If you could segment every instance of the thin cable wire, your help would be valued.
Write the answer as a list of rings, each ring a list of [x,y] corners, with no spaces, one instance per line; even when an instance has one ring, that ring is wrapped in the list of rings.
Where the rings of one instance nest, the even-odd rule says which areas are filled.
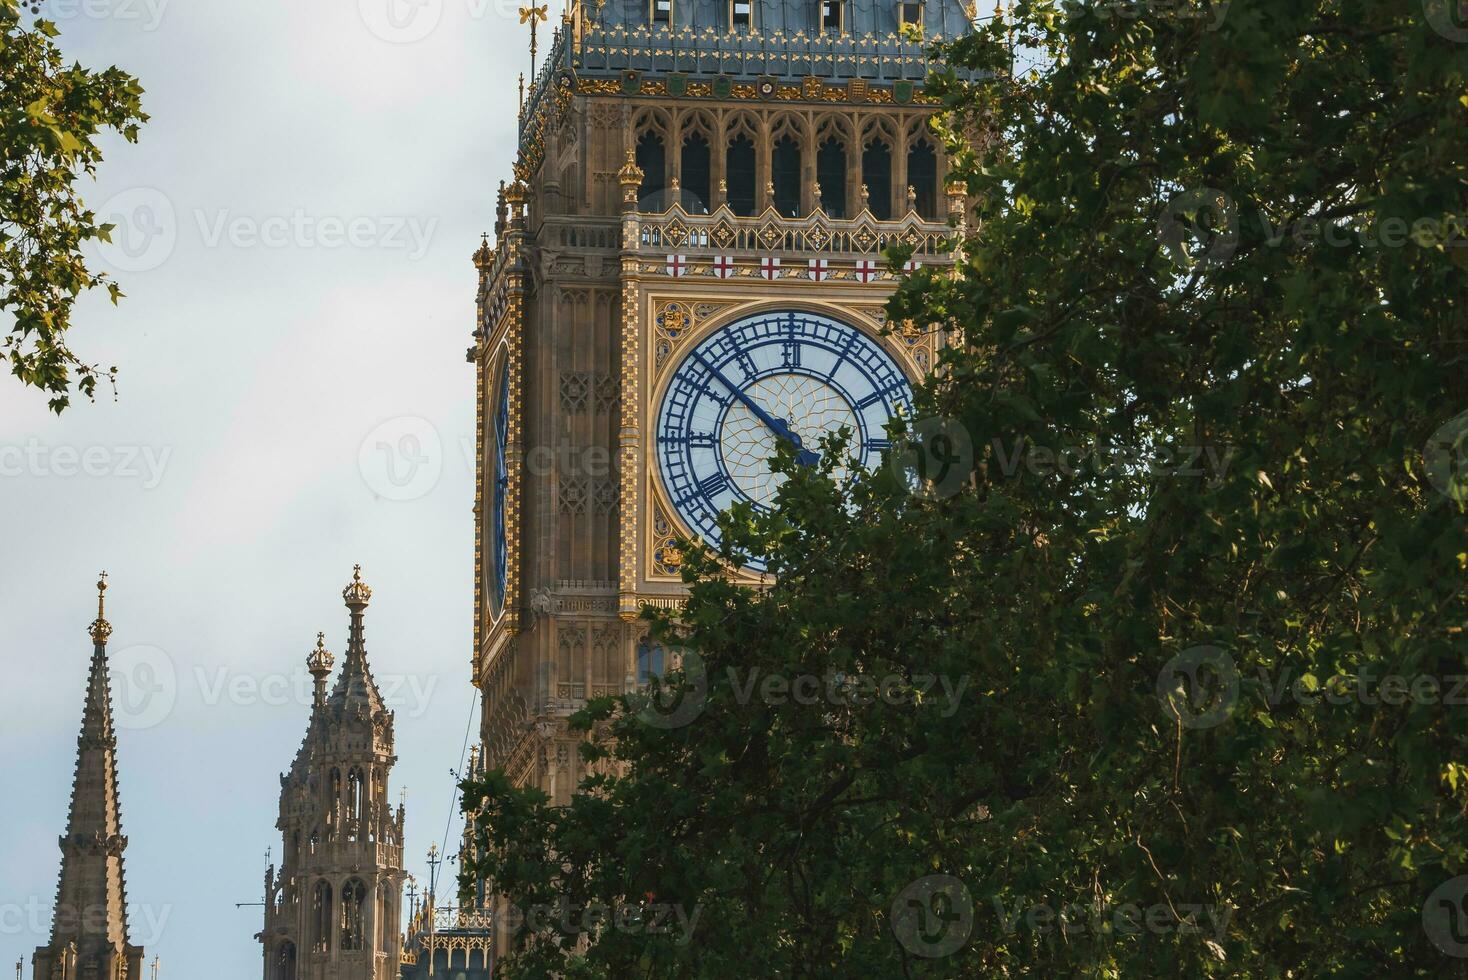
[[[459,781],[462,775],[474,719],[475,708],[478,702],[477,689],[471,700],[469,716],[466,722],[466,728],[460,761],[453,787],[452,795],[444,832],[440,846],[440,853],[447,858],[447,841],[458,799],[459,789]],[[433,873],[433,881],[429,884],[436,896],[436,879],[437,873],[436,868]]]

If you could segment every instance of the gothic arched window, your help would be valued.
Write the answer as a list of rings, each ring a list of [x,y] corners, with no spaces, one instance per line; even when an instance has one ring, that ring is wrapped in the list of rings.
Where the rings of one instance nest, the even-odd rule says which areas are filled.
[[[312,908],[312,949],[317,952],[330,952],[331,936],[333,930],[332,893],[332,886],[324,879],[318,881],[314,889]]]
[[[680,186],[684,193],[681,203],[689,213],[708,213],[711,198],[711,158],[709,141],[702,133],[693,132],[685,138],[682,149]]]
[[[912,145],[908,155],[908,182],[915,192],[916,198],[916,210],[921,217],[935,221],[937,214],[937,158],[933,147],[929,141],[921,137]]]
[[[290,940],[281,943],[277,950],[275,961],[274,980],[296,980],[297,974],[297,955],[295,946]]]
[[[326,812],[327,838],[332,840],[336,836],[342,803],[342,777],[339,768],[331,768],[328,782],[329,790]]]
[[[833,136],[820,143],[817,154],[817,177],[820,193],[820,205],[831,218],[843,218],[845,214],[847,187],[845,146]]]
[[[353,841],[360,839],[362,833],[361,822],[366,813],[366,786],[364,777],[360,768],[354,767],[348,773],[346,806],[347,838]]]
[[[772,149],[772,180],[774,187],[774,206],[781,215],[789,217],[799,217],[800,205],[800,180],[801,162],[799,145],[791,135],[785,135],[776,141]]]
[[[726,184],[728,205],[735,214],[741,216],[750,216],[754,214],[756,203],[756,155],[754,142],[746,135],[740,134],[729,142],[726,152]]]
[[[363,949],[365,927],[365,908],[366,890],[362,880],[353,878],[343,886],[341,901],[341,948],[345,951],[354,951]]]
[[[637,646],[637,681],[640,686],[648,683],[652,677],[662,677],[665,669],[663,648],[645,637]]]
[[[659,211],[663,209],[660,200],[666,186],[666,152],[663,138],[659,133],[648,131],[639,138],[636,148],[636,164],[643,172],[643,177],[639,192],[639,202],[646,201]],[[649,209],[639,203],[639,210]]]
[[[890,146],[878,137],[868,144],[862,156],[862,180],[868,191],[868,206],[873,216],[879,220],[890,220],[892,212],[891,190],[892,162]]]

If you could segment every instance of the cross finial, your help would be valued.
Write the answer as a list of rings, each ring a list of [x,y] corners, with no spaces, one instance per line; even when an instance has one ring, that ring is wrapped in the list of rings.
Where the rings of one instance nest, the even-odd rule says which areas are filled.
[[[97,585],[98,593],[98,614],[89,631],[95,644],[104,644],[112,630],[105,617],[105,592],[107,588],[107,573],[105,570],[100,573]]]

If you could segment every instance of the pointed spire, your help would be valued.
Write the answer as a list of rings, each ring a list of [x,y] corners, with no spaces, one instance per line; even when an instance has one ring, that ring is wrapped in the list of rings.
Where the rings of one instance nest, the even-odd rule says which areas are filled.
[[[105,617],[106,572],[99,581],[98,615],[90,630],[94,641],[85,706],[78,740],[77,759],[66,835],[59,839],[62,859],[50,946],[36,950],[37,976],[48,976],[42,970],[62,965],[66,976],[77,975],[94,963],[102,976],[111,976],[117,964],[124,964],[121,976],[140,976],[143,951],[129,944],[123,855],[128,840],[122,833],[117,775],[116,740],[110,695],[110,678],[105,643],[112,630]]]
[[[364,613],[372,594],[371,588],[361,579],[361,565],[356,565],[352,580],[343,591],[343,598],[350,612],[349,638],[341,672],[329,700],[331,709],[353,716],[361,715],[375,717],[386,710],[368,665],[365,642]]]

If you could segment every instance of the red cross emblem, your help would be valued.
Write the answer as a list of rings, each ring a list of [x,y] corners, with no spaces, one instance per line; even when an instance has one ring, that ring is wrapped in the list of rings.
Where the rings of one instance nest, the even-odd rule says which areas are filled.
[[[777,257],[766,257],[761,259],[760,266],[761,276],[768,280],[778,279],[781,260]]]
[[[713,267],[714,274],[719,278],[726,279],[734,275],[735,268],[733,258],[725,255],[715,256]]]
[[[808,262],[810,278],[814,281],[823,281],[827,278],[829,274],[827,261],[822,259],[812,259]]]
[[[868,283],[877,277],[879,269],[876,262],[869,260],[861,260],[856,263],[856,275],[859,281],[863,283]]]
[[[683,255],[667,255],[666,273],[673,277],[680,277],[684,275],[687,270],[687,258]]]
[[[904,272],[910,273],[923,266],[919,260],[911,259],[904,264],[903,269]]]

